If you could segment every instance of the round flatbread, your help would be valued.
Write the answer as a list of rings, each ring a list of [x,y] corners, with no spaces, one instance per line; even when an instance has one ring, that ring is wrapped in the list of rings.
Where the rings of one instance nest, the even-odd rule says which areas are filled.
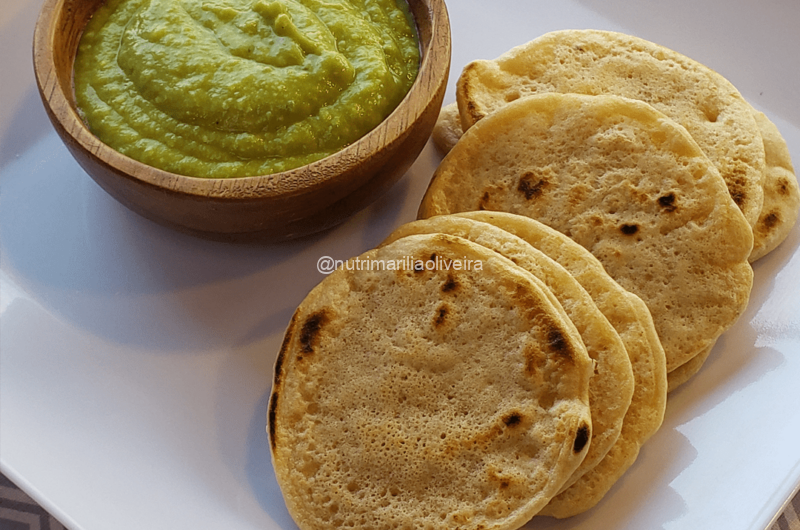
[[[786,142],[773,122],[763,113],[752,110],[763,139],[766,163],[762,182],[763,194],[763,204],[757,224],[753,227],[754,245],[749,259],[751,263],[772,251],[787,237],[797,220],[800,209],[800,190]],[[443,107],[434,130],[433,138],[438,149],[445,155],[451,150],[463,133],[456,103]]]
[[[800,191],[786,143],[776,126],[761,112],[753,111],[764,141],[766,164],[762,185],[764,197],[762,209],[757,224],[753,227],[754,245],[749,259],[751,263],[772,251],[787,237],[796,222],[800,208]],[[441,153],[447,155],[463,133],[456,103],[442,109],[433,134],[434,142]]]
[[[465,67],[458,81],[457,99],[464,131],[505,104],[527,95],[548,92],[577,93],[590,95],[611,94],[647,102],[686,128],[713,163],[726,183],[732,197],[752,227],[756,224],[763,202],[764,147],[749,105],[734,86],[719,74],[682,54],[640,38],[613,32],[593,30],[564,30],[546,34],[528,43],[512,49],[493,61],[474,61]]]
[[[754,246],[749,260],[753,262],[775,249],[787,237],[797,220],[800,207],[800,190],[786,142],[775,125],[764,113],[753,110],[754,115],[761,132],[766,156],[766,167],[763,185],[764,191],[764,204],[757,223],[754,227]]]
[[[628,354],[618,334],[592,300],[586,291],[568,271],[543,253],[518,237],[491,224],[458,216],[440,216],[429,219],[404,224],[393,232],[381,245],[387,244],[410,235],[443,233],[460,237],[481,245],[502,255],[533,275],[546,291],[552,294],[576,327],[590,356],[595,362],[595,371],[590,383],[589,394],[592,423],[592,437],[588,452],[582,463],[562,488],[568,487],[600,461],[619,437],[624,417],[631,402],[633,391],[633,374]]]
[[[752,248],[752,230],[728,194],[719,174],[685,129],[645,103],[620,97],[549,93],[522,98],[497,110],[466,131],[436,171],[420,206],[419,217],[478,210],[504,211],[528,216],[562,232],[595,255],[613,279],[647,303],[666,355],[668,370],[674,369],[710,345],[735,322],[747,305],[752,284],[752,270],[747,260]]]
[[[544,253],[566,268],[586,290],[600,310],[617,331],[625,346],[632,364],[634,377],[634,392],[630,406],[624,418],[620,436],[601,462],[548,504],[541,513],[562,517],[578,514],[594,506],[633,463],[637,458],[641,445],[655,433],[662,424],[667,400],[667,380],[665,354],[657,337],[651,316],[644,302],[618,285],[606,272],[600,262],[585,249],[560,233],[540,223],[526,217],[500,212],[481,211],[461,213],[457,215],[493,224],[516,235]]]
[[[381,529],[415,527],[434,529],[514,529],[524,524],[552,497],[585,457],[591,434],[588,387],[593,365],[574,326],[525,271],[494,252],[459,238],[439,234],[411,236],[349,261],[314,288],[294,313],[277,360],[268,416],[271,452],[277,479],[292,517],[302,530],[353,527]]]

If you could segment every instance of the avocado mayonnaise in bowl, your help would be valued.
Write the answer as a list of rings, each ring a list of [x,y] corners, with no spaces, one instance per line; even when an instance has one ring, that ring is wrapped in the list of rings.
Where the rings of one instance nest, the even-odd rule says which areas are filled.
[[[133,210],[160,223],[210,236],[278,240],[306,235],[334,225],[373,201],[399,178],[419,154],[433,128],[445,90],[450,60],[449,22],[443,0],[339,0],[93,0],[45,0],[34,37],[34,64],[40,93],[52,123],[77,161],[106,191]]]

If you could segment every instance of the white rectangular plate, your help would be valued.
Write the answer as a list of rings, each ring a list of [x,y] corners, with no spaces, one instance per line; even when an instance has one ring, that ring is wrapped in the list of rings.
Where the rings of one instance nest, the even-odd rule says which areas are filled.
[[[345,259],[372,248],[398,224],[412,220],[439,156],[431,145],[387,196],[337,229],[304,241],[272,246],[211,243],[163,229],[126,210],[97,187],[71,158],[48,123],[35,89],[30,58],[31,35],[40,2],[21,0],[0,11],[3,80],[0,113],[0,468],[73,530],[114,530],[224,528],[229,530],[293,528],[271,469],[264,426],[273,361],[292,311],[322,276],[315,268],[319,256]],[[696,529],[763,530],[800,482],[800,231],[796,226],[785,244],[756,265],[751,305],[737,324],[722,337],[701,373],[671,396],[664,426],[645,446],[637,462],[594,510],[569,520],[535,519],[528,528]],[[727,76],[753,105],[773,119],[785,136],[795,161],[800,161],[800,105],[796,99],[800,78],[800,3],[705,0],[630,2],[620,0],[534,1],[449,0],[453,37],[453,65],[446,103],[454,100],[455,78],[469,60],[494,57],[547,31],[570,28],[610,29],[634,34],[685,53]]]

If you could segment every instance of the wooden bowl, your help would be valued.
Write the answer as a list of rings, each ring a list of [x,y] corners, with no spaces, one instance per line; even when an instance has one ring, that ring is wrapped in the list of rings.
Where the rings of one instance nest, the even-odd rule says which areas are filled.
[[[408,0],[420,35],[421,61],[418,76],[406,97],[382,123],[361,139],[329,157],[299,168],[271,175],[224,179],[206,179],[183,176],[152,167],[122,155],[98,140],[77,114],[73,85],[73,64],[80,37],[87,21],[103,0],[45,0],[35,29],[33,47],[34,67],[39,91],[48,115],[58,134],[78,163],[107,192],[130,209],[158,223],[215,239],[280,241],[314,233],[336,225],[375,200],[403,175],[420,153],[430,135],[440,109],[449,74],[451,46],[449,20],[444,0]]]

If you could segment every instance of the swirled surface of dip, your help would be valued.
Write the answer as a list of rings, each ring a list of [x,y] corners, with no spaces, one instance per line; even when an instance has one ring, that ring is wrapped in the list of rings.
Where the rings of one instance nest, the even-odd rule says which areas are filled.
[[[406,5],[394,0],[110,0],[92,17],[81,39],[75,65],[75,89],[79,110],[96,137],[121,153],[155,167],[190,176],[219,178],[269,174],[294,168],[322,158],[359,139],[389,115],[409,90],[418,70],[419,54],[416,32]]]

